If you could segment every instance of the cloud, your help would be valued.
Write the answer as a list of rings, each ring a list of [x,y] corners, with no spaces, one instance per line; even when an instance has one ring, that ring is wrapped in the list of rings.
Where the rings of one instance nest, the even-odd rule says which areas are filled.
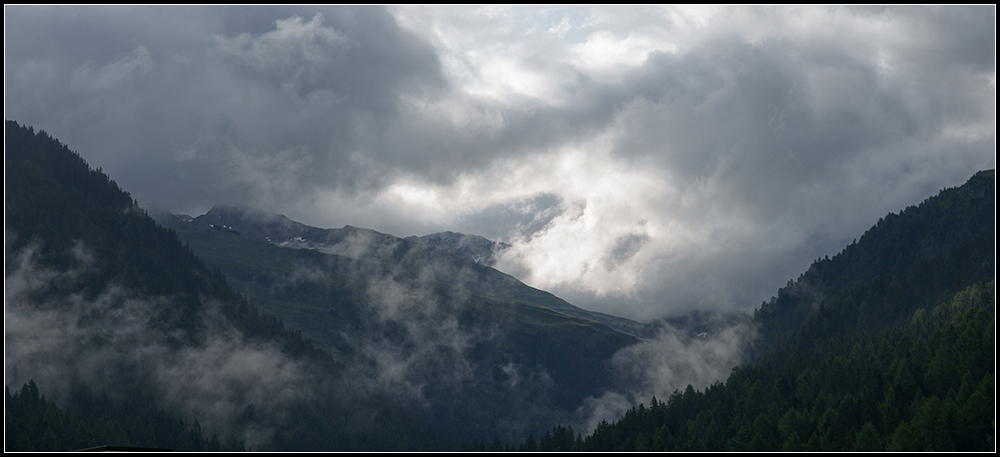
[[[58,8],[16,6],[5,9],[7,116],[55,135],[104,170],[142,202],[194,215],[219,202],[240,201],[321,227],[362,226],[402,236],[450,230],[487,235],[513,245],[503,266],[523,279],[588,308],[645,320],[699,308],[751,309],[820,256],[834,253],[883,215],[917,202],[995,164],[995,13],[993,6],[939,7],[425,7],[208,7]]]
[[[702,391],[707,387],[726,378],[735,366],[743,361],[746,349],[753,340],[754,330],[749,322],[732,322],[716,316],[707,318],[713,330],[695,333],[682,331],[669,324],[663,324],[655,337],[622,349],[615,354],[612,363],[619,377],[620,388],[606,391],[600,396],[587,398],[577,410],[578,429],[591,433],[602,420],[614,421],[623,416],[628,409],[639,403],[647,404],[654,396],[661,400],[667,399],[675,392],[682,392],[690,385],[694,390]]]
[[[307,22],[297,16],[276,20],[275,30],[256,37],[243,33],[235,37],[215,36],[215,43],[221,53],[233,55],[242,63],[260,72],[266,72],[273,69],[291,69],[297,72],[291,75],[281,75],[283,80],[291,79],[294,83],[298,74],[312,66],[321,67],[338,58],[342,51],[351,45],[348,38],[333,28],[325,26],[322,13],[318,13]]]
[[[365,301],[375,315],[375,321],[385,327],[385,338],[363,346],[360,351],[365,359],[374,365],[361,370],[372,370],[362,377],[370,380],[372,389],[390,394],[407,402],[414,402],[425,408],[432,406],[425,396],[425,389],[455,389],[474,378],[474,368],[466,356],[475,343],[489,340],[492,334],[488,330],[479,332],[459,324],[455,303],[444,303],[441,298],[431,296],[430,285],[425,281],[434,281],[425,270],[416,284],[400,284],[390,277],[377,278],[370,284]],[[459,306],[465,304],[459,299]]]
[[[70,84],[73,88],[86,92],[108,92],[120,89],[122,84],[126,84],[132,77],[150,71],[154,65],[149,52],[145,47],[139,46],[130,53],[99,69],[95,69],[93,64],[88,61],[74,71]]]

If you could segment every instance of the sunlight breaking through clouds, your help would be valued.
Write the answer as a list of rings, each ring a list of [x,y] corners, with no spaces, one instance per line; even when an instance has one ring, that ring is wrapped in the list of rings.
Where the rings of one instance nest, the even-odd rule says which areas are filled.
[[[816,257],[832,253],[860,234],[872,220],[995,166],[995,11],[994,7],[630,6],[364,6],[60,8],[18,6],[5,8],[6,116],[47,131],[76,148],[142,202],[180,213],[200,213],[218,202],[242,202],[320,227],[359,226],[403,236],[448,230],[485,235],[513,244],[501,265],[533,285],[549,289],[579,306],[636,318],[660,317],[694,308],[752,309]]]

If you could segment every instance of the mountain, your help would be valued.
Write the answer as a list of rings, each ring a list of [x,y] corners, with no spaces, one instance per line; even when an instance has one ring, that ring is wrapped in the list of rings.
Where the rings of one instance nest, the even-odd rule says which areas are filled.
[[[824,297],[834,296],[863,281],[870,281],[877,277],[897,276],[912,268],[934,269],[925,273],[936,293],[943,297],[952,295],[990,270],[995,258],[990,248],[995,246],[995,170],[978,172],[962,186],[943,190],[936,196],[899,212],[886,215],[854,242],[832,258],[817,259],[799,278],[778,291],[778,295],[760,306],[755,317],[766,335],[786,335],[796,330]],[[953,258],[957,261],[974,263],[960,269],[940,270],[933,267]],[[905,310],[893,310],[883,314],[880,326],[888,325],[893,318]],[[905,311],[911,312],[915,309],[910,305]]]
[[[152,214],[158,222],[178,232],[182,238],[205,250],[203,257],[223,269],[240,267],[247,259],[229,263],[204,244],[207,238],[193,234],[211,232],[228,234],[285,248],[308,249],[369,263],[393,265],[398,269],[423,270],[426,264],[433,264],[437,268],[447,268],[447,274],[438,275],[446,281],[464,280],[462,287],[483,295],[498,296],[504,300],[544,308],[568,315],[601,323],[618,331],[642,337],[650,335],[648,326],[631,320],[578,308],[549,293],[529,287],[512,277],[489,267],[494,263],[496,254],[509,246],[479,236],[448,232],[402,238],[367,229],[348,226],[338,229],[321,229],[293,221],[283,215],[270,213],[245,205],[225,204],[215,206],[205,214],[194,218],[174,215],[161,211]],[[476,270],[474,279],[456,273],[462,268]],[[210,240],[222,240],[219,236]]]
[[[994,169],[977,173],[961,187],[947,189],[917,205],[880,219],[871,229],[834,257],[820,259],[754,313],[759,335],[753,359],[735,368],[727,379],[698,392],[689,386],[663,401],[652,398],[648,406],[639,403],[614,423],[602,422],[591,435],[578,440],[554,439],[566,435],[566,426],[555,426],[540,442],[522,441],[521,450],[682,451],[995,451],[995,371],[996,179]]]
[[[74,450],[106,444],[193,450],[454,450],[457,442],[496,437],[490,449],[503,449],[502,440],[528,450],[726,450],[979,451],[995,449],[995,171],[980,172],[967,183],[885,218],[836,256],[819,260],[756,311],[753,357],[703,391],[688,388],[634,407],[614,423],[603,422],[585,438],[559,424],[536,440],[533,433],[573,419],[579,406],[601,393],[623,391],[615,357],[636,347],[661,350],[644,338],[659,328],[582,310],[491,268],[487,253],[503,247],[477,237],[450,233],[403,239],[360,228],[319,229],[250,208],[225,204],[200,217],[157,215],[157,223],[109,178],[49,135],[10,121],[5,123],[5,450]],[[695,334],[722,324],[710,316],[691,315],[660,324]]]
[[[428,251],[445,253],[486,265],[491,267],[495,262],[495,255],[509,246],[502,243],[498,243],[476,235],[469,235],[448,231],[418,237],[414,236],[408,237],[406,239],[418,244]]]
[[[367,386],[272,315],[262,314],[231,287],[220,271],[210,269],[168,229],[161,227],[103,172],[91,169],[80,156],[46,133],[7,120],[5,127],[5,376],[7,387],[5,450],[72,450],[104,444],[192,450],[419,449],[448,448],[448,442],[383,392]]]
[[[385,245],[399,240],[395,237],[372,230],[348,226],[338,229],[322,229],[306,225],[292,220],[283,215],[270,213],[246,205],[232,204],[219,204],[205,214],[194,218],[184,215],[173,215],[162,210],[152,213],[162,224],[176,226],[185,221],[192,227],[217,231],[225,231],[251,239],[263,241],[283,247],[315,249],[323,252],[346,255],[355,259],[372,253],[365,251],[351,251],[350,241],[362,238],[371,246]],[[508,248],[504,244],[494,242],[482,237],[451,232],[443,232],[420,237],[414,236],[406,238],[407,242],[419,245],[424,251],[453,256],[492,266],[496,252]]]
[[[647,325],[578,308],[551,294],[531,287],[488,266],[491,253],[503,246],[480,237],[449,232],[419,237],[400,238],[370,230],[351,227],[322,230],[246,206],[220,205],[197,217],[158,214],[159,223],[174,230],[208,266],[221,269],[231,283],[263,311],[277,316],[353,370],[364,364],[367,375],[392,392],[411,392],[401,397],[426,408],[434,422],[466,439],[487,436],[519,436],[571,416],[587,397],[596,396],[620,382],[608,365],[616,351],[636,343],[648,330]]]
[[[160,226],[101,170],[92,170],[80,156],[51,136],[8,120],[5,126],[5,257],[7,420],[10,450],[69,450],[107,444],[194,450],[404,450],[455,449],[454,441],[494,436],[513,439],[572,416],[582,401],[619,383],[609,364],[615,352],[640,340],[636,335],[605,324],[641,328],[640,324],[582,310],[489,267],[483,239],[453,233],[403,239],[353,227],[326,231],[246,208],[221,206],[203,217],[168,216]]]

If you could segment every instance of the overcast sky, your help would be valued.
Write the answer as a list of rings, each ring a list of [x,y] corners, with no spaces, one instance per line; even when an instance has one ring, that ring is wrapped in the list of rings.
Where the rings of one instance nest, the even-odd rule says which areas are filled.
[[[995,165],[995,6],[862,8],[746,7],[73,7],[5,6],[5,117],[49,132],[108,174],[142,203],[196,216],[223,201],[248,204],[319,227],[362,226],[403,237],[448,230],[481,235],[513,244],[498,267],[582,307],[645,320],[697,308],[751,310],[822,255],[833,255],[888,212],[901,210]]]

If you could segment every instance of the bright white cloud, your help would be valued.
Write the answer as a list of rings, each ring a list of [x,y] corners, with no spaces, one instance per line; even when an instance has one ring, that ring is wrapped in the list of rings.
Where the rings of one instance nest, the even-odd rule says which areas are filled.
[[[668,42],[661,42],[652,36],[631,33],[625,37],[620,37],[608,31],[601,30],[593,33],[585,43],[572,46],[570,50],[573,55],[574,67],[588,75],[597,77],[603,80],[610,80],[634,67],[643,64],[650,53],[655,51],[668,52],[673,52],[677,50],[676,46]]]

